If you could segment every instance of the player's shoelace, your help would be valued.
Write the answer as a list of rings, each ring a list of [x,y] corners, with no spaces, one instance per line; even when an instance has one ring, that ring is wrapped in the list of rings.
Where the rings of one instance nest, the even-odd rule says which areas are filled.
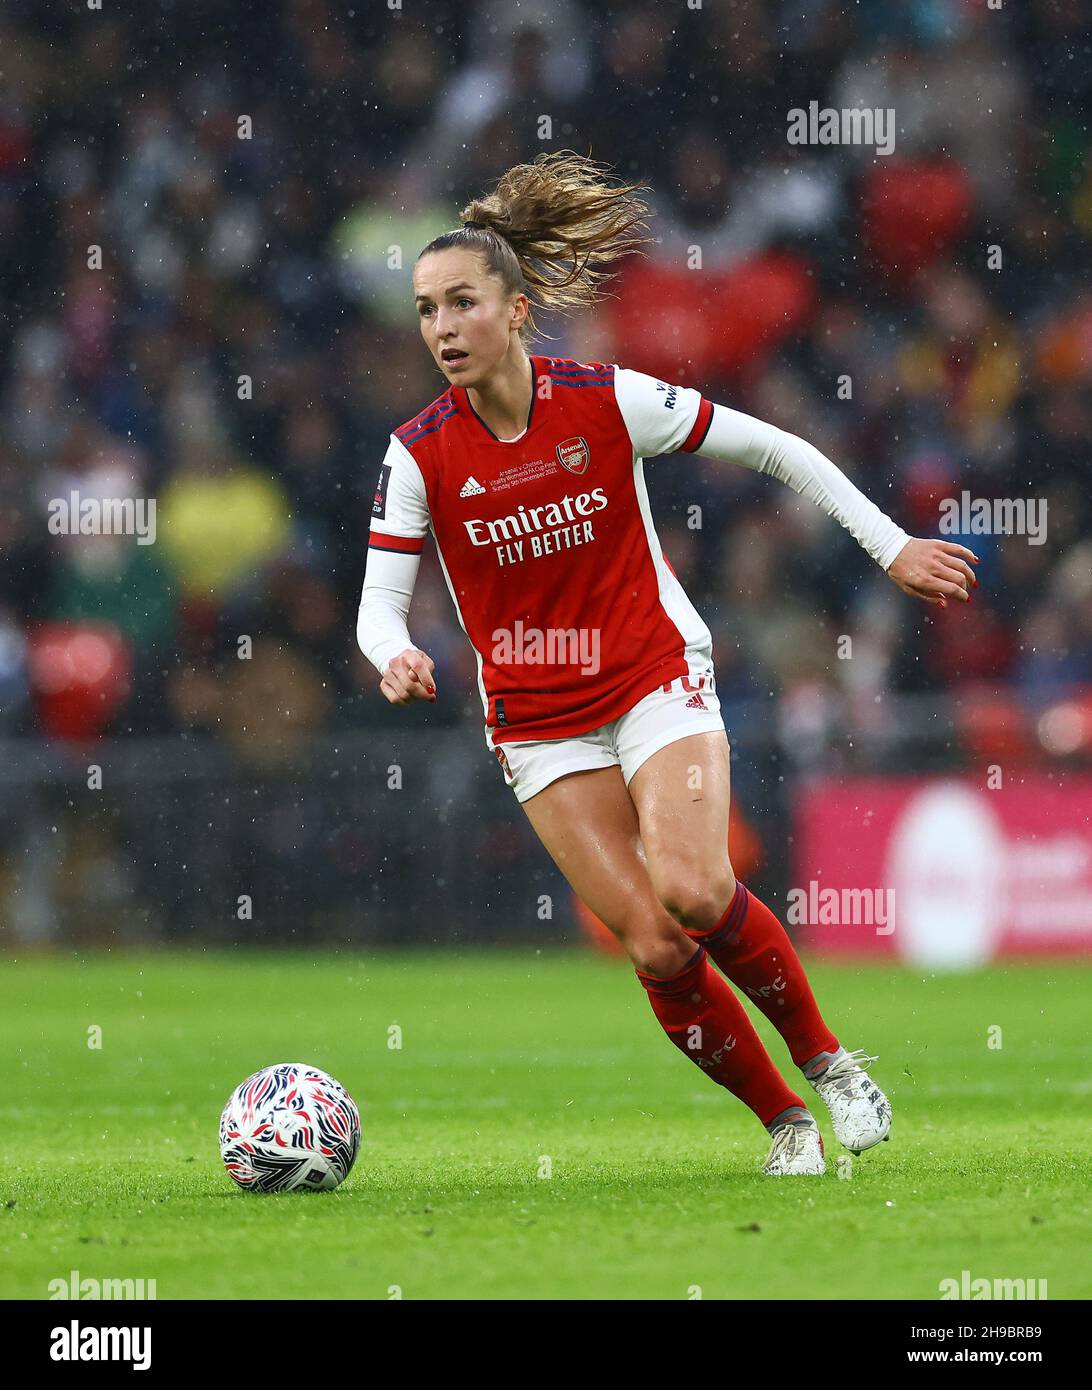
[[[871,1056],[864,1053],[863,1049],[855,1049],[836,1061],[820,1076],[815,1079],[815,1085],[824,1085],[829,1082],[835,1083],[837,1089],[846,1094],[850,1091],[854,1082],[859,1079],[860,1072],[866,1071],[869,1066],[879,1060],[877,1056]]]
[[[779,1158],[784,1157],[791,1161],[797,1157],[804,1135],[810,1132],[813,1127],[800,1125],[787,1124],[776,1131],[766,1163],[769,1165]]]

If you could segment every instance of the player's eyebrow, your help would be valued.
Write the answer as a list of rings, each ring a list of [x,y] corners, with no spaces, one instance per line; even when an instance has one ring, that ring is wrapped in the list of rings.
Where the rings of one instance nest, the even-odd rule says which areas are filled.
[[[458,291],[466,289],[474,289],[476,287],[465,282],[448,288],[446,294],[452,294]],[[431,298],[430,295],[424,293],[415,295],[415,302]]]

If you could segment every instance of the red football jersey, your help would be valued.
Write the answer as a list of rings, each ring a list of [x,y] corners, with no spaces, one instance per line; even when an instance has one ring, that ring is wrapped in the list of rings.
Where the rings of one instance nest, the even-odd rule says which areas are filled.
[[[475,413],[466,389],[454,385],[392,434],[374,499],[370,547],[409,555],[418,554],[430,529],[459,620],[477,655],[478,679],[490,746],[518,740],[562,738],[586,733],[620,716],[657,686],[688,673],[692,662],[712,664],[712,637],[665,559],[652,521],[643,473],[643,457],[699,447],[709,426],[713,406],[698,393],[615,365],[532,356],[533,392],[528,426],[515,440],[499,440]]]

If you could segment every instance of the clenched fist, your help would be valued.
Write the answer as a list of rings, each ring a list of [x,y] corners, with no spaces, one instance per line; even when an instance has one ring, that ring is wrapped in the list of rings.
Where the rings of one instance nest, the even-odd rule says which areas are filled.
[[[424,699],[435,703],[436,695],[432,674],[435,664],[427,654],[417,648],[410,648],[391,659],[387,665],[380,682],[380,689],[391,704],[405,705],[415,700]]]

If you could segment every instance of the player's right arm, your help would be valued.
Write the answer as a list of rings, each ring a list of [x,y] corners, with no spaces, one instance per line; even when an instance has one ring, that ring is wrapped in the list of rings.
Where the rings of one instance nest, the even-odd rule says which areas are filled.
[[[429,517],[424,481],[414,458],[393,435],[381,468],[373,502],[368,554],[357,624],[357,645],[380,673],[380,690],[391,704],[408,704],[414,699],[436,700],[432,658],[412,644],[407,621]]]

